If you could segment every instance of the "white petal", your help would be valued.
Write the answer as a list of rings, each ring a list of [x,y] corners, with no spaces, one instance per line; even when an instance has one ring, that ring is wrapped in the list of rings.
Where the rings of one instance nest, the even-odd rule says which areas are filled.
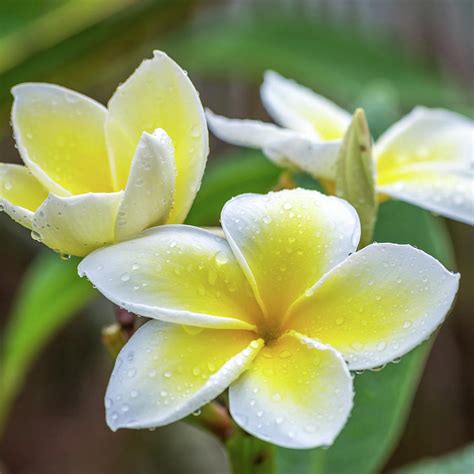
[[[351,120],[350,114],[327,99],[317,94],[312,90],[285,78],[272,71],[267,71],[261,89],[261,97],[266,109],[276,122],[282,126],[297,131],[313,134],[323,140],[334,140],[342,138]]]
[[[392,172],[390,181],[376,187],[378,192],[400,200],[405,201],[443,216],[469,224],[474,226],[474,171],[464,167],[442,163],[422,163],[409,166],[404,166]]]
[[[91,281],[108,299],[134,313],[170,322],[207,327],[252,329],[262,316],[247,281],[225,239],[195,227],[180,225],[165,225],[146,231],[135,239],[127,241],[96,251],[83,260],[79,266],[80,276],[86,275]]]
[[[458,288],[459,276],[448,271],[435,259],[427,254],[408,245],[384,244],[372,244],[351,256],[332,270],[292,307],[287,323],[297,331],[331,345],[349,362],[349,367],[354,370],[378,367],[405,354],[429,337],[442,322],[451,307]]]
[[[204,111],[197,92],[184,70],[163,52],[155,51],[152,59],[143,61],[137,69],[117,90],[109,102],[109,115],[106,124],[106,135],[113,164],[114,178],[118,188],[123,189],[128,179],[132,158],[143,131],[151,133],[158,128],[163,129],[171,137],[175,152],[176,172],[176,182],[173,208],[168,219],[168,223],[179,223],[183,222],[199,189],[209,150],[208,145],[208,134]]]
[[[298,297],[311,287],[330,269],[343,260],[356,249],[360,236],[360,225],[356,211],[345,201],[339,198],[326,196],[316,191],[293,189],[264,195],[250,194],[241,195],[228,202],[224,207],[221,217],[222,227],[229,243],[244,271],[266,316],[277,327],[284,318],[288,309]]]
[[[116,240],[120,241],[134,236],[145,229],[152,226],[165,223],[171,209],[175,184],[175,167],[173,146],[170,138],[164,130],[158,129],[151,135],[144,132],[138,144],[133,160],[129,177],[119,209],[116,224]]]
[[[377,168],[380,175],[405,165],[412,165],[416,163],[438,162],[453,165],[465,165],[467,170],[474,162],[474,122],[461,115],[442,109],[431,109],[424,107],[416,107],[415,109],[387,130],[377,141],[374,147],[374,155],[377,161]]]
[[[126,344],[119,355],[107,389],[105,401],[108,426],[114,431],[120,428],[151,428],[168,424],[185,417],[198,409],[222,393],[249,365],[261,348],[263,341],[256,339],[253,333],[244,331],[214,330],[203,330],[197,333],[188,331],[180,326],[156,321],[150,321],[141,327]]]
[[[291,448],[311,448],[331,445],[347,421],[352,405],[353,392],[351,377],[343,358],[329,346],[293,333],[281,338],[263,349],[245,374],[230,386],[229,393],[230,409],[232,416],[241,427],[256,437],[280,446]]]
[[[47,197],[47,191],[36,179],[26,167],[13,164],[0,163],[0,208],[4,211],[14,220],[29,229],[32,228],[33,215],[36,210]]]
[[[206,108],[206,113],[208,124],[212,132],[220,139],[234,145],[262,149],[275,141],[294,136],[300,136],[300,134],[279,127],[269,123],[253,120],[230,119],[216,114]]]
[[[118,208],[123,192],[115,193],[90,193],[82,195],[66,197],[60,197],[50,194],[41,206],[36,211],[33,218],[33,231],[36,238],[49,247],[62,254],[80,256],[84,256],[96,249],[114,242],[114,229]]]
[[[322,141],[316,140],[310,137],[295,133],[294,135],[268,143],[264,149],[264,153],[277,163],[290,165],[304,171],[314,177],[318,178],[335,179],[337,157],[341,142],[340,140],[332,141]]]
[[[377,162],[377,188],[379,192],[460,221],[474,224],[474,122],[462,116],[445,110],[418,107],[393,126],[379,139],[374,149]]]
[[[99,103],[79,93],[56,85],[37,83],[25,83],[11,89],[15,99],[12,110],[12,123],[18,149],[23,160],[37,179],[48,189],[58,195],[80,194],[90,192],[109,192],[113,189],[105,141],[104,126],[108,111]]]

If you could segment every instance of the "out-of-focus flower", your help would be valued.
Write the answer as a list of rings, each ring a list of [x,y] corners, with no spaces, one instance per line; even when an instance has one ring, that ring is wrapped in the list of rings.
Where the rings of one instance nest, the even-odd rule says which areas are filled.
[[[163,226],[147,231],[135,239],[97,250],[82,261],[78,269],[110,300],[132,312],[155,319],[142,326],[121,351],[108,387],[105,401],[108,425],[112,428],[150,428],[174,422],[197,410],[229,387],[230,412],[237,423],[251,434],[281,446],[305,448],[331,444],[346,422],[352,406],[353,390],[350,370],[378,367],[404,354],[427,338],[441,322],[450,308],[457,290],[459,275],[450,273],[438,261],[421,251],[407,245],[373,244],[354,254],[361,234],[357,213],[347,202],[312,191],[297,189],[262,195],[246,194],[229,201],[223,209],[221,220],[226,239],[191,226]]]
[[[391,127],[379,138],[374,148],[377,190],[382,199],[387,196],[405,201],[447,217],[474,225],[474,126],[472,121],[458,114],[444,110],[418,107]],[[334,179],[336,158],[342,138],[351,120],[350,114],[333,103],[291,80],[286,79],[274,72],[267,72],[261,90],[261,98],[268,112],[281,127],[253,120],[232,120],[207,112],[209,126],[216,136],[235,145],[259,148],[278,165],[298,168],[317,178]]]
[[[208,152],[208,133],[203,109],[197,92],[184,71],[164,53],[156,51],[152,59],[144,61],[125,83],[119,86],[106,108],[88,97],[56,85],[26,82],[13,88],[14,102],[12,113],[12,121],[17,147],[26,166],[0,164],[0,203],[9,216],[32,231],[32,236],[60,253],[82,256],[101,246],[132,237],[150,226],[165,223],[180,223],[184,220],[200,185]]]

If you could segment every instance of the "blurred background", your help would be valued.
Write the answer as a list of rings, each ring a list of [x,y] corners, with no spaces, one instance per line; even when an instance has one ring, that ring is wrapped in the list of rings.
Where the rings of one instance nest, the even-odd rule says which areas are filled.
[[[352,111],[357,105],[366,107],[375,136],[417,104],[450,108],[473,117],[474,43],[474,4],[472,0],[232,0],[217,1],[167,0],[0,0],[0,160],[20,163],[9,120],[12,85],[27,81],[48,81],[70,87],[106,104],[114,90],[155,49],[163,49],[187,70],[200,93],[203,104],[221,115],[269,120],[260,103],[258,89],[264,69],[273,69],[304,84]],[[86,288],[72,317],[57,323],[57,330],[42,350],[31,355],[31,366],[14,400],[0,439],[0,474],[29,474],[228,473],[225,452],[213,438],[181,423],[153,431],[111,433],[104,423],[103,395],[113,362],[99,340],[101,327],[114,321],[111,306],[101,298],[91,298]],[[474,277],[473,228],[456,222],[447,222],[458,268],[462,275],[461,288],[455,310],[440,331],[430,355],[400,442],[387,462],[384,473],[424,457],[442,455],[463,446],[474,439],[474,304],[472,296]],[[0,335],[5,334],[10,317],[18,310],[17,294],[39,260],[48,258],[49,252],[31,239],[28,232],[0,213]],[[209,169],[234,150],[212,137]],[[275,170],[266,170],[270,188],[279,173]],[[199,209],[192,209],[189,222],[196,221]],[[39,315],[34,324],[41,330],[42,322]]]

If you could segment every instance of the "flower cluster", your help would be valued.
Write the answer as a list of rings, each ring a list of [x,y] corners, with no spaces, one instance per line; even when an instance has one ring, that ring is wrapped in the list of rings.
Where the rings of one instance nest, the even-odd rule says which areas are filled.
[[[23,84],[15,87],[12,121],[19,152],[26,166],[0,165],[0,205],[15,220],[32,231],[33,237],[63,254],[85,256],[79,266],[79,275],[86,276],[105,297],[126,310],[150,319],[128,341],[117,358],[104,401],[110,428],[153,428],[184,418],[229,389],[229,410],[237,425],[259,438],[287,448],[308,448],[331,444],[347,422],[353,403],[353,382],[350,371],[377,368],[407,353],[431,335],[447,315],[458,289],[459,277],[422,251],[408,245],[373,244],[357,251],[362,230],[357,212],[343,199],[304,189],[285,190],[264,195],[245,194],[228,201],[221,213],[222,235],[182,224],[200,186],[208,150],[206,119],[199,97],[185,72],[162,52],[156,52],[153,59],[145,61],[115,93],[106,108],[85,96],[51,84]],[[386,132],[375,145],[376,190],[380,198],[395,197],[464,222],[473,222],[472,122],[451,112],[418,108]],[[340,144],[351,118],[348,113],[309,90],[274,73],[266,73],[261,95],[269,112],[283,128],[254,121],[231,120],[208,113],[208,121],[216,135],[234,144],[259,148],[278,165],[301,169],[320,179],[334,180]]]

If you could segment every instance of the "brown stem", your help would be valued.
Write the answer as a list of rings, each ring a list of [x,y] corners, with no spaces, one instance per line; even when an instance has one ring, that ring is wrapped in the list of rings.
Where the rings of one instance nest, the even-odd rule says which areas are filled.
[[[136,314],[131,313],[124,309],[117,306],[114,306],[117,323],[120,327],[126,340],[130,339],[133,334],[135,330],[136,320]]]
[[[115,359],[122,348],[133,334],[136,328],[136,316],[126,310],[114,305],[114,309],[117,323],[104,327],[102,330],[102,341],[104,345],[108,350],[114,359]]]
[[[201,408],[198,413],[187,417],[186,421],[194,425],[202,427],[211,432],[225,444],[230,439],[234,432],[236,427],[229,414],[227,408],[217,401],[213,401]]]
[[[277,184],[274,186],[273,191],[277,191],[285,189],[293,189],[297,187],[292,174],[290,171],[285,171],[280,174]]]

